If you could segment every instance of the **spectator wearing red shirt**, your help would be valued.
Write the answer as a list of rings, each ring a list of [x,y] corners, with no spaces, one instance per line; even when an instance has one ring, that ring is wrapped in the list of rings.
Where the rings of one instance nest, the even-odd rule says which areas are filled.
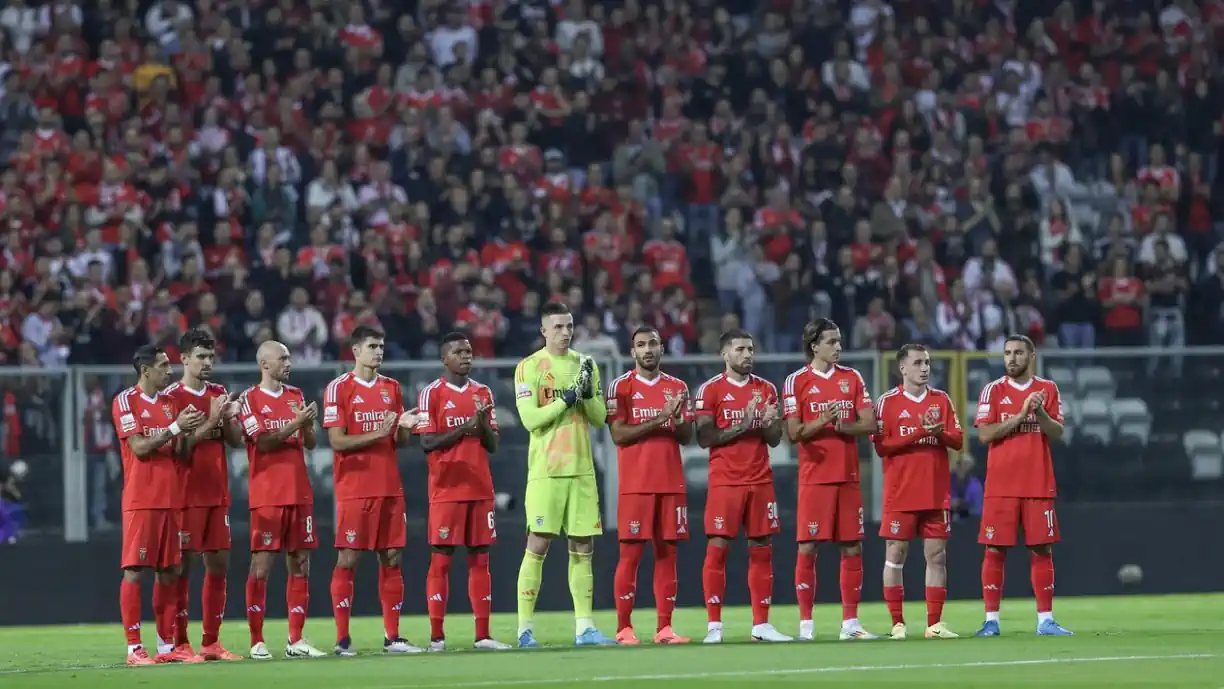
[[[1098,293],[1098,297],[1103,309],[1104,343],[1109,346],[1140,346],[1144,345],[1143,313],[1145,290],[1142,280],[1135,276],[1126,257],[1118,256],[1112,259],[1109,275],[1100,281]]]
[[[717,204],[723,159],[722,147],[710,140],[707,125],[697,124],[692,127],[689,143],[679,146],[677,153],[681,172],[686,176],[684,194],[686,205],[685,217],[687,223],[685,230],[688,249],[695,256],[708,257],[710,250],[710,238],[718,234],[721,217],[721,207]]]

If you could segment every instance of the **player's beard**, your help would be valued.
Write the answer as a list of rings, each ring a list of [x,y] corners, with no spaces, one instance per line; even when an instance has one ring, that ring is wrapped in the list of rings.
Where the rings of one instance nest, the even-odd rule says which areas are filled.
[[[1005,368],[1006,374],[1010,377],[1014,379],[1022,377],[1027,372],[1029,368],[1028,362],[1027,361],[1022,365],[1018,363],[1013,365],[1006,365]]]
[[[652,361],[644,357],[635,359],[637,366],[642,370],[650,373],[654,373],[658,371],[661,362],[659,357],[654,357]]]
[[[731,369],[739,375],[743,376],[747,376],[751,374],[753,370],[753,364],[750,360],[749,362],[742,362],[738,364],[731,364]]]

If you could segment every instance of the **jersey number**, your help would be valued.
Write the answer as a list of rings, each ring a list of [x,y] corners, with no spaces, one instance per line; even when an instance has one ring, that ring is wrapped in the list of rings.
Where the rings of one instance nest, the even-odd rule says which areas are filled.
[[[1049,537],[1054,537],[1055,514],[1053,509],[1049,510],[1045,510],[1044,514]]]
[[[487,514],[487,521],[488,527],[490,531],[496,531],[495,520],[495,512],[490,510]]]
[[[313,522],[311,516],[306,516],[304,523],[305,531],[308,535],[313,533]]]
[[[767,507],[768,517],[771,520],[778,520],[778,507],[776,502],[770,502],[765,506]]]
[[[676,522],[678,526],[686,525],[688,521],[687,516],[687,506],[678,506],[675,508],[676,516]]]

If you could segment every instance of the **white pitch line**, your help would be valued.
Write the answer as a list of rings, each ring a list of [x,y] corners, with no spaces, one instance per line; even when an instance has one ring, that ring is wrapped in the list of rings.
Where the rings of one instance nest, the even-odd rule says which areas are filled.
[[[423,684],[402,684],[365,686],[361,689],[438,689],[446,687],[482,687],[552,685],[578,682],[661,681],[692,679],[713,679],[752,676],[764,676],[921,670],[985,668],[1078,663],[1187,660],[1217,658],[1219,654],[1207,653],[1190,654],[1083,657],[995,661],[976,661],[956,663],[831,666],[784,669],[780,668],[664,674],[608,675],[588,677],[553,678]],[[99,664],[101,665],[46,668],[21,668],[0,670],[0,676],[26,674],[110,670],[124,668],[126,664]]]
[[[896,671],[982,668],[1079,663],[1145,661],[1161,661],[1216,658],[1218,654],[1206,653],[1193,654],[1113,656],[997,661],[979,661],[956,663],[834,666],[785,669],[765,669],[664,674],[608,675],[583,678],[579,677],[467,682],[452,682],[433,684],[403,684],[366,686],[362,689],[435,689],[445,687],[490,687],[565,684],[587,682],[613,682],[666,681],[693,679],[716,679],[755,676],[775,676],[786,675]]]

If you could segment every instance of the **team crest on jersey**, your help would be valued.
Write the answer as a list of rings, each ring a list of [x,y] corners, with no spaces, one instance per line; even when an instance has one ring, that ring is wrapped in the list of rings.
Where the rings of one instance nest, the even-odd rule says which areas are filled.
[[[271,532],[263,532],[262,537],[263,544],[266,546],[270,546],[273,540],[273,536]]]
[[[819,524],[816,522],[808,522],[807,528],[809,535],[814,537],[818,535],[819,531]]]
[[[147,548],[139,548],[138,554],[139,560],[143,562],[147,560]]]
[[[925,416],[928,422],[938,422],[941,417],[941,410],[939,406],[935,405],[928,407]]]
[[[994,527],[990,526],[987,526],[984,531],[987,540],[992,540],[994,535]]]
[[[381,397],[385,404],[391,404],[392,400],[390,395],[388,391],[384,389],[381,392]]]
[[[899,534],[901,525],[899,521],[894,520],[889,523],[889,529],[891,534],[895,535]]]
[[[355,543],[356,539],[356,532],[353,530],[347,530],[345,534],[346,541],[351,544]]]
[[[716,516],[713,520],[714,528],[717,530],[723,530],[725,523],[725,519],[720,516]]]
[[[173,416],[173,413],[169,404],[163,404],[162,408],[167,417]]]
[[[298,411],[298,402],[295,400],[289,400],[288,405],[292,412],[297,413]]]
[[[640,528],[641,526],[639,521],[630,521],[629,526],[629,530],[631,535],[638,535],[640,532]]]
[[[444,540],[448,540],[450,535],[450,528],[445,526],[438,528],[438,533],[439,539]]]
[[[536,516],[535,522],[538,528],[542,528],[544,524],[544,517],[540,516]]]
[[[845,380],[841,380],[843,381],[839,381],[839,388],[843,394],[848,394],[850,391],[850,386],[849,381]]]

